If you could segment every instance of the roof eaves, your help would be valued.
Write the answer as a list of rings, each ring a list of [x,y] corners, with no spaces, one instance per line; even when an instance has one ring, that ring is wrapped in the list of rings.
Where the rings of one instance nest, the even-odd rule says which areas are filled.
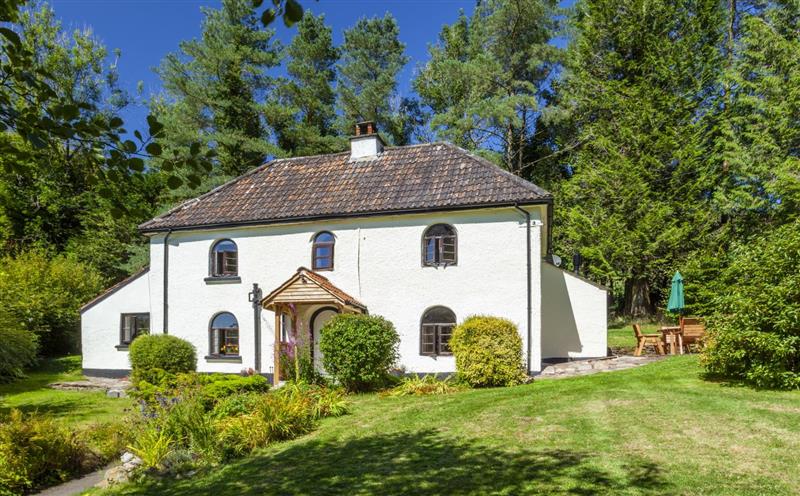
[[[146,234],[173,231],[184,231],[227,228],[236,227],[251,227],[280,224],[288,224],[300,222],[382,216],[454,211],[471,210],[490,208],[498,208],[529,205],[538,205],[552,203],[552,197],[543,197],[538,199],[526,201],[510,201],[487,203],[455,205],[450,205],[438,207],[408,208],[393,210],[384,210],[368,211],[338,214],[325,214],[306,216],[299,216],[241,221],[198,224],[189,224],[177,226],[166,226],[150,228],[140,226],[140,232]]]

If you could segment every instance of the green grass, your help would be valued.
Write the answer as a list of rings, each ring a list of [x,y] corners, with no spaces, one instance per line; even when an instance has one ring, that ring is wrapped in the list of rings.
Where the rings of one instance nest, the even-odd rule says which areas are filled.
[[[36,370],[28,373],[26,378],[7,384],[0,384],[0,414],[4,414],[13,409],[18,409],[24,412],[37,412],[50,415],[71,424],[75,425],[119,419],[125,409],[131,406],[131,400],[106,397],[103,392],[88,392],[55,390],[46,386],[52,382],[82,380],[80,356],[70,356],[61,358],[44,360]]]
[[[683,494],[726,495],[797,494],[800,478],[800,392],[759,391],[733,385],[701,380],[697,356],[676,356],[636,369],[561,380],[541,380],[519,387],[468,391],[444,396],[414,397],[381,397],[369,394],[355,399],[351,415],[324,420],[317,431],[294,441],[272,445],[252,456],[183,480],[152,479],[112,489],[111,494],[142,495],[265,495],[336,494],[359,495],[429,494],[433,495],[526,494]]]
[[[632,352],[635,348],[637,343],[635,338],[633,329],[631,324],[625,324],[620,326],[608,327],[608,346],[616,350],[626,350]],[[646,334],[651,333],[657,333],[662,326],[661,324],[641,324],[642,332]]]

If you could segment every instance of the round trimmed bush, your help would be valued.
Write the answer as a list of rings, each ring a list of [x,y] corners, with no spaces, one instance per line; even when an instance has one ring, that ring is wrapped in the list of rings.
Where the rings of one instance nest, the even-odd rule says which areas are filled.
[[[196,351],[193,345],[187,341],[171,335],[158,334],[160,335],[147,335],[136,337],[130,346],[129,357],[132,369],[132,379],[136,382],[140,380],[150,380],[151,375],[165,372],[172,374],[196,371]]]
[[[340,384],[350,391],[365,391],[379,385],[385,380],[389,369],[395,362],[398,356],[399,337],[392,323],[380,316],[345,314],[340,314],[331,319],[321,330],[320,348],[324,367]]]
[[[517,385],[525,380],[522,359],[522,341],[516,326],[507,319],[488,316],[471,316],[455,327],[449,345],[455,357],[458,377],[474,387],[485,387]]]

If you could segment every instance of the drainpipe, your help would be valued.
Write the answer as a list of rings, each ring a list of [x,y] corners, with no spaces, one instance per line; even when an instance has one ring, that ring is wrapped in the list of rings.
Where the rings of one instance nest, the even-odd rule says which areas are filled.
[[[164,239],[164,258],[163,271],[164,269],[163,278],[163,323],[162,330],[163,334],[168,334],[168,275],[169,253],[169,248],[168,241],[173,229],[169,229]]]
[[[261,373],[261,306],[262,292],[257,283],[253,283],[253,289],[249,295],[249,301],[252,302],[254,313],[254,342],[255,346],[254,365],[255,372],[259,374]]]
[[[526,267],[527,276],[526,280],[527,284],[527,362],[526,369],[529,376],[531,372],[532,326],[532,288],[531,275],[532,271],[531,258],[531,220],[530,213],[524,209],[520,208],[518,204],[514,203],[514,208],[524,214],[526,218]]]

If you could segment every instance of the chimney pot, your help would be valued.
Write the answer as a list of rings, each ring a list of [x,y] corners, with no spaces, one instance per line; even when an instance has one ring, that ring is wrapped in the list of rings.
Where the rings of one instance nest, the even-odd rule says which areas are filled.
[[[366,158],[373,158],[383,152],[384,143],[377,131],[377,127],[373,121],[364,121],[356,124],[355,129],[355,135],[350,138],[351,146],[351,160]]]

